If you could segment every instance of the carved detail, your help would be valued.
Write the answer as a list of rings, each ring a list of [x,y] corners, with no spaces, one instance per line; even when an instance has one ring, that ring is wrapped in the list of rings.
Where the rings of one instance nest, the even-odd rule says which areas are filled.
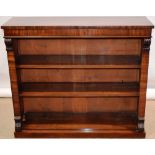
[[[27,121],[26,120],[26,114],[24,112],[22,119],[23,122]]]
[[[12,51],[13,49],[13,44],[12,39],[8,38],[5,38],[5,43],[7,52],[8,51]]]
[[[21,131],[22,127],[22,125],[21,116],[15,116],[14,120],[15,118],[15,129],[17,132]]]
[[[144,131],[144,118],[138,118],[138,131]]]
[[[144,38],[143,47],[143,51],[145,51],[149,52],[150,50],[151,39],[149,38],[145,39]]]

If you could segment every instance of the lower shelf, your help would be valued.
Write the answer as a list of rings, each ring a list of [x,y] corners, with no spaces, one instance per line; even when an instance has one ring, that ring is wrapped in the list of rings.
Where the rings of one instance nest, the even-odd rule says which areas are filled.
[[[82,132],[79,130],[24,130],[21,132],[15,132],[15,137],[18,138],[145,138],[145,132],[141,132],[129,130],[98,130],[91,132]]]
[[[137,115],[134,113],[127,113],[121,112],[123,113],[27,113],[26,116],[26,121],[24,122],[23,123],[21,132],[15,132],[15,136],[18,137],[40,137],[63,138],[67,137],[69,138],[73,137],[78,138],[82,137],[89,138],[93,137],[104,138],[109,137],[114,138],[137,137],[141,138],[145,136],[145,132],[138,132],[137,129]]]
[[[55,112],[53,113],[27,113],[26,118],[27,121],[24,124],[23,128],[26,129],[43,129],[41,130],[47,129],[51,130],[70,129],[79,129],[84,132],[86,131],[87,132],[91,131],[95,129],[136,129],[137,119],[136,114],[128,112],[128,113],[81,113],[59,113]]]

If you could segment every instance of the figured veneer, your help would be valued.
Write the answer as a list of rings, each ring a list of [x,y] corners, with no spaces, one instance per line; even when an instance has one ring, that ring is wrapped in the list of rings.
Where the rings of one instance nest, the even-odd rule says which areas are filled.
[[[20,70],[21,82],[138,82],[139,80],[139,70],[137,69],[22,69]]]
[[[79,113],[98,112],[123,112],[132,112],[136,113],[137,111],[138,101],[138,97],[23,97],[23,99],[24,109],[26,113],[29,112],[58,112],[62,113],[66,112],[75,113]]]
[[[18,51],[20,55],[69,55],[117,55],[140,55],[141,40],[139,39],[94,39],[96,38],[90,39],[68,39],[64,38],[66,39],[19,39],[18,44],[19,44]],[[110,45],[112,44],[113,46]]]

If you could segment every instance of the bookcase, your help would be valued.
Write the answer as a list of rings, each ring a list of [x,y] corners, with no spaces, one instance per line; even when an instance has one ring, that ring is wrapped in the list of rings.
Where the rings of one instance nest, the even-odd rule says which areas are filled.
[[[15,137],[44,138],[141,138],[145,137],[144,125],[145,113],[147,78],[149,54],[151,39],[151,33],[153,26],[145,17],[16,17],[11,19],[3,25],[6,48],[8,56],[9,69],[10,73],[12,94],[15,120]]]

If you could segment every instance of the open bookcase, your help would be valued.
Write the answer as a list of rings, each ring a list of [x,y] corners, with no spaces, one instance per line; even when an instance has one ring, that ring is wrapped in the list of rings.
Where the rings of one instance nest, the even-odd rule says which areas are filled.
[[[145,137],[144,124],[147,79],[148,63],[151,38],[151,33],[153,26],[145,17],[90,17],[45,17],[43,18],[31,17],[20,18],[12,19],[2,27],[4,30],[6,49],[8,54],[8,58],[11,82],[15,120],[15,137],[32,137],[36,138],[40,137],[57,138],[69,138],[73,137],[80,138],[109,138],[140,138]]]

